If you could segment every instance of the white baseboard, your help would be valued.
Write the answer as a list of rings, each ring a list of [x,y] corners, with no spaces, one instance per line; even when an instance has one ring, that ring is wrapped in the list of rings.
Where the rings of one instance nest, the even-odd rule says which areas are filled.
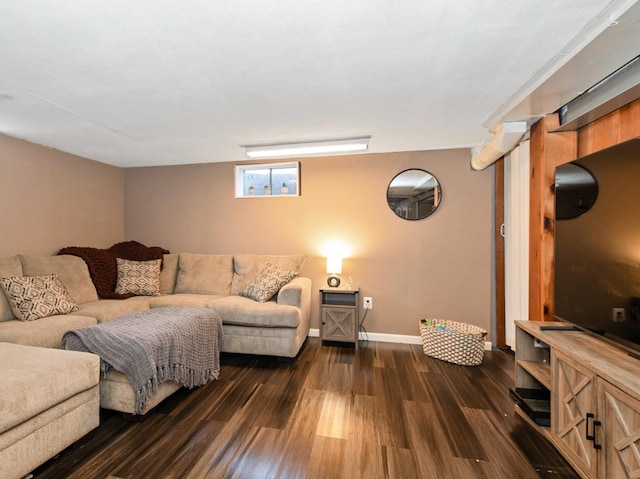
[[[420,336],[402,335],[382,333],[369,333],[359,332],[359,340],[367,340],[377,342],[385,342],[407,344],[422,344],[422,340]],[[311,337],[319,337],[319,329],[315,328],[310,328],[308,336]],[[485,340],[484,350],[492,350],[492,343]]]

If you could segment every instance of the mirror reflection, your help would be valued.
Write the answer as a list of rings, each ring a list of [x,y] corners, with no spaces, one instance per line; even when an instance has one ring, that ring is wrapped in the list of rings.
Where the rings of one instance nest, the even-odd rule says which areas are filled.
[[[594,177],[589,170],[582,166],[574,163],[569,163],[557,167],[555,179],[556,209],[556,219],[570,219],[575,218],[585,213],[591,209],[597,199],[598,193],[598,185]]]
[[[389,206],[394,213],[401,218],[408,220],[417,220],[425,218],[432,214],[437,208],[441,200],[441,187],[436,177],[427,171],[420,169],[408,169],[395,176],[390,183],[387,190],[387,201]]]

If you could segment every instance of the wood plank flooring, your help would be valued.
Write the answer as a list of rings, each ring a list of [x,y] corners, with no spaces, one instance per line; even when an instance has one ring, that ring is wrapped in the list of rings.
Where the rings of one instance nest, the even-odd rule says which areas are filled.
[[[310,338],[296,362],[288,362],[271,358],[223,354],[220,380],[194,390],[182,390],[171,396],[140,422],[127,421],[119,414],[102,410],[101,425],[82,446],[69,449],[34,472],[35,479],[83,478],[126,479],[159,478],[278,478],[435,478],[523,479],[545,477],[564,479],[579,477],[547,441],[515,414],[507,389],[514,384],[514,357],[501,351],[486,352],[481,367],[456,366],[424,356],[420,345],[362,342],[360,349],[322,345],[317,338]]]

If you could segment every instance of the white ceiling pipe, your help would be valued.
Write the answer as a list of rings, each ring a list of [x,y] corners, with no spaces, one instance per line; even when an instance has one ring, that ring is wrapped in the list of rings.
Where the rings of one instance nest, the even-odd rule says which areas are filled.
[[[482,147],[477,147],[472,149],[471,167],[475,170],[481,170],[485,169],[514,148],[520,141],[527,131],[527,121],[511,121],[499,124],[490,142]]]

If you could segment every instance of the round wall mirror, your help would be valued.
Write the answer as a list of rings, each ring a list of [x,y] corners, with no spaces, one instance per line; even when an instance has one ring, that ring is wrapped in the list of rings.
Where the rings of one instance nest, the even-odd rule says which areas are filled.
[[[437,208],[441,201],[442,194],[440,185],[436,177],[427,171],[420,169],[408,169],[395,176],[390,183],[387,190],[387,201],[389,206],[394,213],[401,218],[408,220],[419,220],[427,217],[433,213]]]
[[[595,203],[598,195],[598,185],[594,177],[591,172],[582,166],[574,163],[568,163],[557,167],[555,178],[556,214],[556,219],[562,220],[575,218],[585,213],[591,209]]]

